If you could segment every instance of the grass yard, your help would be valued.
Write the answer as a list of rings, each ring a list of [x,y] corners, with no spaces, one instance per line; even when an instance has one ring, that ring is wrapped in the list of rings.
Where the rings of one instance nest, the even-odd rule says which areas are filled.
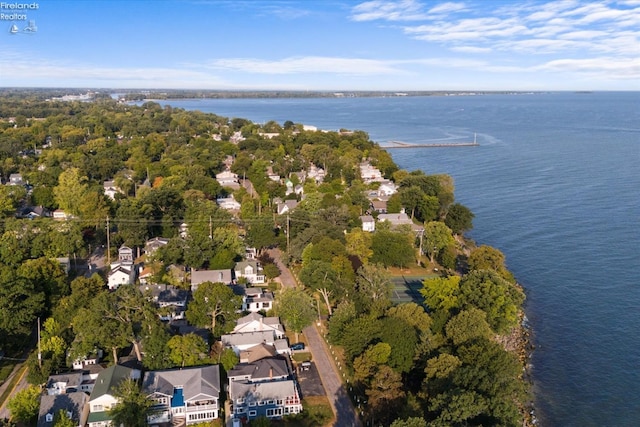
[[[313,396],[303,399],[302,403],[304,408],[303,413],[293,416],[289,416],[282,420],[272,422],[272,426],[287,427],[325,427],[333,425],[334,415],[328,400],[326,396]]]

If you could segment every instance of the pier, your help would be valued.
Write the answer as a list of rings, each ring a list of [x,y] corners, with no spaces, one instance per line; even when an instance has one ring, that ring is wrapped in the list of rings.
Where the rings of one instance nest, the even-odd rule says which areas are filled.
[[[379,147],[386,149],[411,148],[427,148],[450,147],[462,147],[479,146],[480,144],[476,142],[462,142],[440,143],[408,143],[400,141],[390,141],[385,144]]]

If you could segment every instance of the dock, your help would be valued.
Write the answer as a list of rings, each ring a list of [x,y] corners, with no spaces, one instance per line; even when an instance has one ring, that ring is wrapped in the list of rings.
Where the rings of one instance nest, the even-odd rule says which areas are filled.
[[[479,146],[480,144],[476,142],[462,142],[440,143],[408,143],[400,141],[390,141],[385,144],[380,146],[381,148],[388,149],[411,148],[427,148],[450,147],[464,147]]]

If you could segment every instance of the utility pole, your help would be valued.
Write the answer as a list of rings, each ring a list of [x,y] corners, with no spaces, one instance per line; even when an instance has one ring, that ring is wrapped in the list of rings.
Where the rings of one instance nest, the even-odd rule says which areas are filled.
[[[40,317],[38,317],[37,320],[37,328],[38,348],[38,363],[40,368],[42,368],[42,360],[41,343],[40,324]]]
[[[287,243],[287,255],[289,255],[290,247],[289,249],[290,241],[290,217],[288,213],[287,214],[287,227],[286,231]]]
[[[110,267],[110,227],[109,222],[110,220],[108,216],[107,215],[106,222],[106,227],[107,247],[107,263]]]
[[[209,222],[209,238],[211,241],[212,237],[212,218],[210,215]]]

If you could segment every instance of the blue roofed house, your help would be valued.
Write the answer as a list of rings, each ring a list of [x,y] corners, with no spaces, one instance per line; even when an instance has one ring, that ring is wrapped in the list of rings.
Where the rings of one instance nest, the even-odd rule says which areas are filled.
[[[171,423],[175,425],[183,423],[187,425],[212,421],[219,417],[220,373],[218,364],[206,366],[156,371],[150,371],[145,374],[142,386],[142,392],[154,401],[154,410],[148,417],[148,423],[152,425],[166,423]]]

